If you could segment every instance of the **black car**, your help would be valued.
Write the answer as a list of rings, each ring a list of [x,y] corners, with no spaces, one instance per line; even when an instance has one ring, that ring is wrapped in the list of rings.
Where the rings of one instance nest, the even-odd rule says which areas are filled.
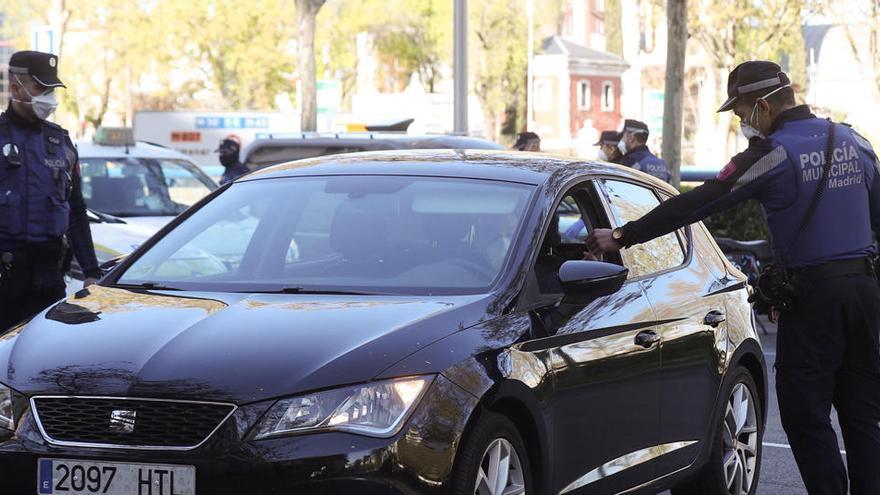
[[[145,495],[339,493],[350,494],[485,494],[652,493],[669,487],[686,494],[753,494],[757,486],[767,397],[765,365],[748,306],[746,280],[723,256],[700,223],[599,261],[586,259],[582,239],[591,228],[615,226],[639,216],[675,193],[669,186],[638,172],[608,164],[579,163],[534,153],[442,151],[356,153],[285,164],[257,172],[223,187],[173,221],[102,280],[0,337],[0,493]],[[574,230],[569,217],[577,211],[584,228]]]

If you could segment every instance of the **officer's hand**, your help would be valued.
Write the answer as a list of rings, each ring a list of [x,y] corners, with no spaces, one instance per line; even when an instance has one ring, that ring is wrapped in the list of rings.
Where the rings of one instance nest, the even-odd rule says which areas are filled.
[[[88,277],[84,279],[83,283],[83,287],[86,288],[97,283],[99,279],[95,278]]]
[[[606,253],[618,252],[622,247],[619,243],[612,238],[612,230],[601,228],[599,229],[594,229],[589,235],[586,240],[586,245],[588,250],[598,257]]]

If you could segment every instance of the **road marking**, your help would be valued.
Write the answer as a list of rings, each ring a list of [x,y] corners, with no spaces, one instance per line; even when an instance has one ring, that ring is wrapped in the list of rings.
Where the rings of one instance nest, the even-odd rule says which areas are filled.
[[[786,444],[782,444],[765,442],[761,444],[765,447],[781,448],[790,450],[792,449],[790,445]],[[840,450],[840,454],[846,455],[846,451],[844,450]]]

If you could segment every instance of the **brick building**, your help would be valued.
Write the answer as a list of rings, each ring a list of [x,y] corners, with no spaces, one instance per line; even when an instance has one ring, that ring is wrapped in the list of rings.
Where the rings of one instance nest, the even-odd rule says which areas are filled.
[[[603,130],[620,128],[621,116],[622,73],[630,66],[620,57],[605,51],[604,16],[604,0],[571,0],[567,7],[563,33],[545,40],[540,51],[533,59],[533,120],[531,128],[541,136],[544,150],[571,151],[581,155],[592,146],[595,137]]]

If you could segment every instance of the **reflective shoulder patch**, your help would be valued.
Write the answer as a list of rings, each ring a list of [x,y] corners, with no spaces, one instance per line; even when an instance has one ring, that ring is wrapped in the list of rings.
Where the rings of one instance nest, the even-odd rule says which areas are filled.
[[[780,144],[750,166],[745,172],[737,181],[733,188],[735,190],[748,184],[764,176],[768,173],[787,160],[787,154],[785,148]]]

